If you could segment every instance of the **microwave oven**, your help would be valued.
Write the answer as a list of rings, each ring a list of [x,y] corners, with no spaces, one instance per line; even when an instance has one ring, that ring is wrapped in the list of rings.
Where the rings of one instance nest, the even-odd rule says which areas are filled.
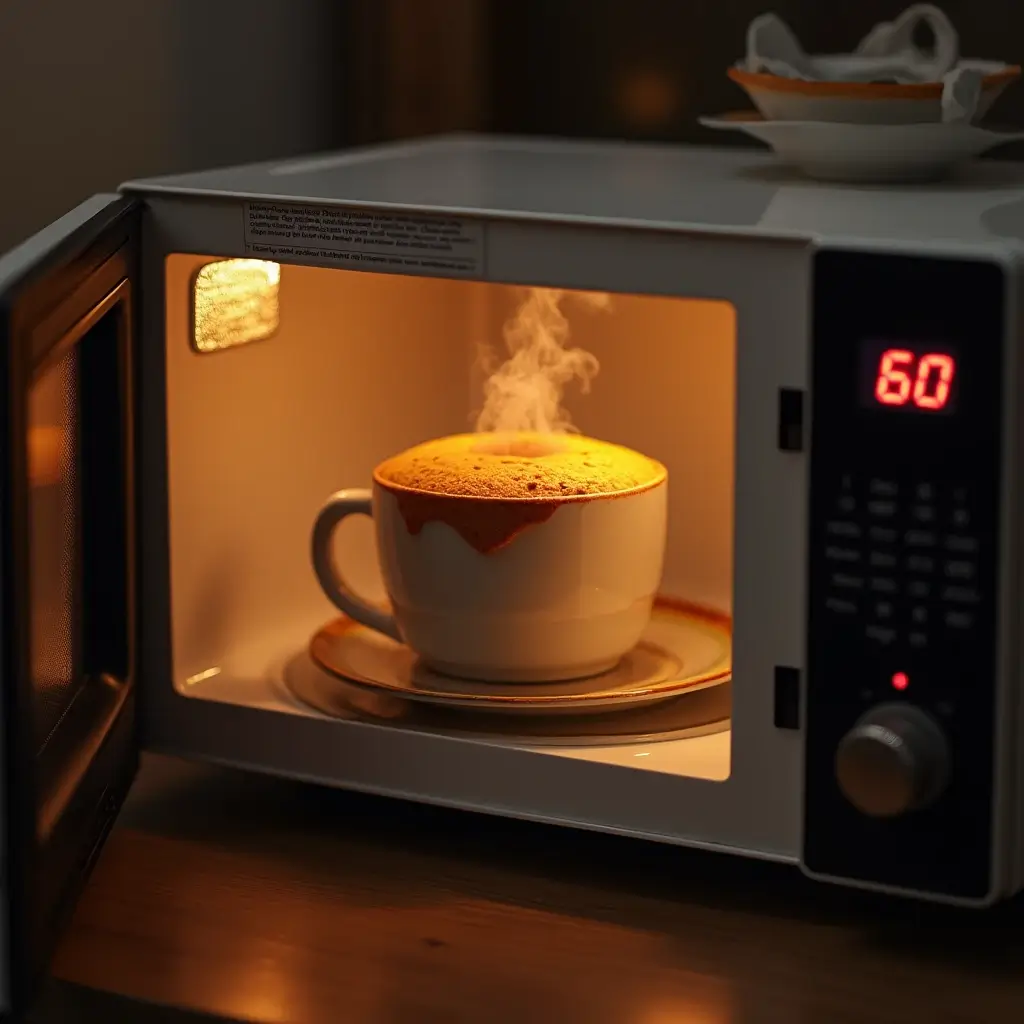
[[[939,901],[986,906],[1018,890],[1024,866],[1020,636],[1020,261],[1024,236],[1024,174],[1018,166],[981,163],[946,185],[837,187],[792,179],[762,151],[453,136],[260,165],[137,181],[88,201],[0,260],[3,313],[0,576],[3,723],[4,947],[2,989],[8,1008],[21,1005],[125,795],[141,748],[391,796],[793,863],[815,878]],[[652,705],[539,716],[452,712],[346,683],[310,656],[311,639],[337,618],[309,564],[310,531],[322,502],[340,487],[364,485],[381,459],[426,439],[470,429],[481,394],[480,343],[500,352],[503,325],[528,289],[557,289],[572,342],[601,365],[586,395],[567,389],[564,401],[578,430],[649,453],[670,471],[663,598],[716,626],[728,667],[707,684]],[[359,589],[382,593],[369,521],[341,529],[337,544]],[[607,298],[599,312],[571,300],[578,293]]]

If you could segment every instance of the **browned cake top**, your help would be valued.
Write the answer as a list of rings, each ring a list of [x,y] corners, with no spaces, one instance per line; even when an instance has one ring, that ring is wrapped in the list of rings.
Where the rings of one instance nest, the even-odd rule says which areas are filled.
[[[562,497],[604,495],[652,486],[665,478],[667,472],[659,462],[631,449],[580,435],[502,434],[475,433],[450,436],[428,441],[393,457],[378,467],[376,476],[380,482],[415,491],[448,496],[514,499],[550,499]]]

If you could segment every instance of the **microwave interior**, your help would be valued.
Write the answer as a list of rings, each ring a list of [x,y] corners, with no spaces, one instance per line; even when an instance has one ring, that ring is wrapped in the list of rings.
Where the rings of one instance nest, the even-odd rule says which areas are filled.
[[[318,713],[296,698],[288,680],[318,629],[339,616],[317,584],[310,562],[310,534],[319,508],[338,489],[368,487],[376,463],[421,441],[475,430],[488,374],[509,355],[504,332],[531,293],[520,286],[219,258],[212,255],[170,254],[164,261],[169,575],[172,685],[183,697],[302,715]],[[736,317],[731,303],[715,300],[564,291],[556,299],[567,329],[561,348],[588,352],[600,367],[590,381],[567,380],[562,397],[574,431],[636,449],[662,462],[670,472],[667,541],[660,598],[723,618],[731,615],[733,579]],[[569,740],[542,742],[545,752],[718,781],[730,777],[729,703],[717,721],[654,744],[588,740],[586,718]],[[353,588],[367,598],[385,601],[370,520],[355,515],[340,525],[335,554]],[[490,717],[487,742],[523,743],[522,722]],[[398,722],[397,728],[448,728]]]

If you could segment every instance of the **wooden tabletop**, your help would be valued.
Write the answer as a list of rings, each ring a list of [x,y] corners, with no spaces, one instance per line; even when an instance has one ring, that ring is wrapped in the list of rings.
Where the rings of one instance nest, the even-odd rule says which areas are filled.
[[[434,809],[150,757],[94,874],[54,964],[56,979],[42,1004],[40,1020],[194,1021],[194,1014],[289,1024],[385,1024],[447,1022],[557,1024],[769,1024],[1012,1022],[1024,1019],[1024,912],[1019,901],[990,914],[935,908],[816,885],[789,868],[561,829]]]

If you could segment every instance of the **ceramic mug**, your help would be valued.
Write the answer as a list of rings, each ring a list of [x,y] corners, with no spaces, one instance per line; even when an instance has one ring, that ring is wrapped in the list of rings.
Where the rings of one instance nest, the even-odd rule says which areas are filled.
[[[642,638],[661,579],[667,525],[667,472],[655,462],[658,472],[646,485],[624,492],[566,496],[546,503],[531,499],[486,498],[415,491],[395,486],[375,471],[372,489],[342,490],[331,496],[318,514],[312,536],[312,563],[321,587],[333,604],[353,620],[407,645],[431,668],[452,676],[488,681],[561,680],[595,675],[612,668]],[[333,562],[332,539],[339,523],[353,513],[372,516],[380,565],[392,612],[381,610],[351,591]],[[498,524],[508,536],[502,544],[481,548],[479,523]]]

